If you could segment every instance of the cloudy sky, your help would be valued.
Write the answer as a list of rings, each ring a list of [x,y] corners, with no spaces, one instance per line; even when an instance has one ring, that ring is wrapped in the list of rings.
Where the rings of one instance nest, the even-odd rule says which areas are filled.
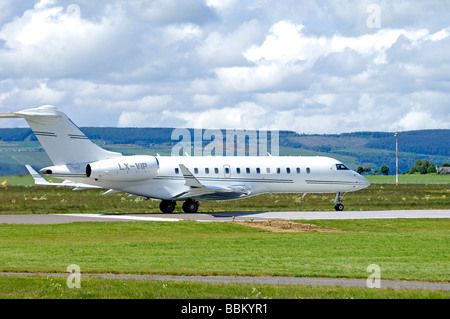
[[[422,129],[450,128],[450,1],[372,0],[320,0],[310,1],[288,0],[119,0],[105,1],[75,0],[1,0],[0,5],[0,113],[51,104],[66,112],[79,126],[107,126],[236,128],[292,130],[302,133],[337,133],[359,131],[400,131]],[[23,120],[3,119],[0,127],[27,126]]]

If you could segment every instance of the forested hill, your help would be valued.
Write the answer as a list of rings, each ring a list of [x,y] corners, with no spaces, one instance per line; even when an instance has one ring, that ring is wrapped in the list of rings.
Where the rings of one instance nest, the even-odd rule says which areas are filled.
[[[388,150],[395,151],[395,133],[389,132],[363,132],[345,133],[338,135],[299,135],[293,132],[287,132],[286,135],[280,133],[280,144],[288,145],[292,147],[300,147],[305,146],[317,150],[321,148],[325,150],[342,147],[347,148],[353,146],[357,146],[366,148]],[[398,133],[399,151],[418,154],[439,155],[446,156],[450,156],[450,130],[441,129],[437,130],[429,130],[407,131]],[[306,145],[301,145],[303,140]],[[281,136],[285,137],[282,140]]]
[[[391,175],[395,170],[395,137],[393,132],[359,132],[339,134],[311,135],[300,134],[290,131],[279,131],[279,137],[280,155],[318,155],[334,157],[341,160],[355,170],[359,166],[364,166],[374,169],[378,169],[383,165],[388,165]],[[102,127],[85,127],[80,129],[90,138],[107,149],[121,152],[125,155],[140,154],[155,154],[170,155],[171,148],[182,139],[176,133],[172,139],[174,128],[124,128]],[[0,132],[0,174],[5,175],[27,173],[23,165],[28,164],[42,167],[51,164],[30,128],[16,128],[8,129],[2,128]],[[450,130],[439,129],[433,130],[407,131],[398,133],[399,149],[399,164],[400,172],[404,172],[414,165],[415,159],[426,159],[438,165],[450,161]],[[194,132],[191,128],[189,131],[193,140]],[[268,133],[268,145],[272,134]],[[227,132],[223,131],[224,143]],[[204,147],[210,141],[204,141]]]
[[[303,148],[312,150],[323,151],[331,150],[335,148],[347,148],[352,146],[395,151],[395,140],[394,133],[390,132],[363,132],[345,133],[337,135],[303,135],[290,131],[281,131],[279,134],[279,142],[280,146],[295,148]],[[171,137],[174,128],[127,128],[105,127],[85,127],[81,129],[90,139],[105,142],[109,144],[162,145],[174,145],[178,140],[172,140]],[[437,130],[424,130],[400,132],[398,135],[400,148],[399,151],[418,154],[450,156],[450,130],[440,129]],[[11,129],[0,129],[0,141],[36,141],[37,140],[30,128],[13,128]],[[195,136],[191,130],[191,136]],[[222,135],[225,137],[225,130]]]
[[[167,142],[171,142],[171,134],[174,129],[172,128],[126,128],[104,127],[84,127],[79,129],[92,140],[103,141],[107,142],[109,144],[162,144]],[[30,128],[9,128],[7,129],[0,129],[0,141],[37,141],[37,139]]]
[[[422,130],[418,131],[410,131],[399,133],[399,145],[401,145],[403,151],[421,154],[448,155],[450,154],[450,130]],[[395,150],[395,146],[392,142],[392,133],[390,135],[378,138],[366,144],[366,147],[380,149]]]

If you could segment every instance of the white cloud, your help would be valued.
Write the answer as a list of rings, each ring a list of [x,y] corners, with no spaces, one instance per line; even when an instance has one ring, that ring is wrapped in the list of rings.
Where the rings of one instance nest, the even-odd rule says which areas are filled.
[[[191,111],[183,112],[172,112],[171,116],[178,118],[186,122],[186,127],[220,128],[222,129],[229,128],[239,128],[254,129],[265,128],[267,111],[262,107],[252,102],[243,102],[233,107],[226,107],[214,109],[210,109],[200,112]]]
[[[27,107],[32,107],[36,105],[43,105],[52,104],[57,105],[63,102],[67,94],[65,91],[50,87],[45,79],[43,79],[31,85],[24,83],[20,86],[18,86],[9,81],[0,85],[1,89],[0,98],[0,104],[9,104]]]
[[[271,88],[281,81],[283,74],[282,70],[275,64],[270,64],[266,65],[262,65],[257,67],[239,67],[219,68],[215,70],[217,77],[217,81],[215,89],[219,91],[240,92],[244,92],[257,91]]]
[[[175,43],[181,41],[188,41],[192,40],[201,36],[202,31],[200,27],[194,24],[187,23],[189,24],[171,25],[167,27],[164,31],[164,36],[163,40],[168,44]]]
[[[204,2],[200,0],[193,0],[189,1],[181,0],[132,0],[128,2],[134,14],[145,21],[149,22],[165,24],[178,23],[188,23],[201,24],[209,20],[214,18],[214,14]]]
[[[0,32],[0,39],[4,41],[4,49],[0,51],[0,73],[11,75],[24,75],[41,77],[58,76],[70,76],[76,74],[91,74],[101,68],[121,51],[115,48],[117,35],[126,29],[126,25],[116,26],[119,22],[116,16],[104,16],[101,21],[96,23],[80,18],[78,7],[72,5],[65,8],[61,6],[54,6],[56,1],[43,1],[36,4],[34,8],[24,12],[22,17],[17,18],[1,27]]]
[[[129,101],[124,100],[116,102],[110,103],[110,107],[120,110],[128,110],[139,111],[144,113],[146,112],[150,113],[159,112],[165,109],[170,108],[172,101],[173,103],[173,98],[167,94],[162,96],[146,96],[141,98],[137,100],[127,100]]]
[[[445,28],[426,37],[427,40],[436,41],[440,41],[444,39],[445,39],[450,36],[449,29],[450,31],[450,27],[446,28]]]
[[[235,66],[246,62],[242,53],[249,47],[264,37],[263,28],[256,19],[242,23],[233,30],[227,33],[224,33],[220,30],[210,32],[205,38],[202,44],[197,47],[196,51],[202,62],[208,65],[221,66]]]
[[[413,45],[417,45],[417,42],[430,39],[428,31],[423,29],[410,31],[399,29],[382,29],[373,34],[367,34],[356,37],[346,37],[336,34],[331,37],[309,35],[305,33],[303,25],[296,25],[289,21],[280,21],[273,25],[262,46],[254,46],[244,52],[244,56],[249,60],[256,63],[262,63],[266,61],[270,61],[284,65],[298,61],[304,61],[307,66],[311,66],[319,57],[326,56],[331,53],[337,53],[349,49],[361,55],[369,55],[376,54],[376,56],[383,55],[398,39],[402,35],[411,41]],[[431,38],[435,39],[440,38],[445,38],[445,32],[440,32],[437,36]]]
[[[450,126],[444,122],[434,118],[432,114],[422,111],[416,111],[414,110],[409,112],[397,122],[393,123],[392,128],[394,131],[396,128],[400,131],[416,130],[423,129],[431,129],[439,127],[440,128],[449,128]],[[439,114],[436,115],[439,116]]]
[[[301,2],[296,0],[264,1],[169,0],[87,1],[45,0],[32,2],[4,0],[0,5],[0,109],[5,112],[45,104],[54,104],[70,115],[81,126],[167,126],[186,127],[202,121],[206,127],[276,128],[312,133],[333,133],[358,130],[386,130],[402,128],[449,128],[450,116],[447,111],[450,97],[450,33],[446,3],[438,0],[423,1],[403,0],[378,2],[381,9],[381,28],[369,29],[367,23],[369,0],[359,1],[353,0]],[[3,120],[1,125],[13,125]]]
[[[288,21],[281,21],[273,25],[263,44],[260,46],[254,46],[245,52],[244,55],[247,59],[253,62],[257,62],[262,60],[271,61],[275,61],[281,64],[286,64],[297,60],[304,61],[309,60],[310,55],[320,55],[320,52],[315,52],[318,48],[320,51],[320,40],[318,39],[307,37],[302,34],[303,25],[296,25]],[[317,46],[319,43],[319,49]]]
[[[235,4],[237,0],[206,0],[206,4],[209,6],[219,10],[222,10],[227,9],[231,7]]]
[[[117,125],[119,127],[148,127],[149,125],[149,115],[146,115],[140,112],[122,112],[119,118]]]
[[[262,105],[275,111],[280,110],[291,109],[296,107],[300,105],[305,99],[305,93],[299,92],[294,92],[276,91],[278,92],[261,93],[255,94],[255,101],[260,105]]]
[[[197,108],[210,108],[215,106],[219,100],[221,96],[215,95],[197,94],[192,97],[193,106]]]

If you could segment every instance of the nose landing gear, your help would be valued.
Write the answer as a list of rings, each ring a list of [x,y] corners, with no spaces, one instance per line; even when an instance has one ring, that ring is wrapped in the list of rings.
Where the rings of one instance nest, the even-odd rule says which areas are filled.
[[[343,211],[344,209],[344,205],[342,203],[343,200],[342,199],[345,194],[345,193],[338,192],[336,195],[334,202],[335,204],[335,210],[338,211]]]

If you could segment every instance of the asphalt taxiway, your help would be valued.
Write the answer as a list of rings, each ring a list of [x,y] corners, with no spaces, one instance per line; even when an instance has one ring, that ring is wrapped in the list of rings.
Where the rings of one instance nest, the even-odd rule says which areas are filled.
[[[184,276],[162,275],[142,275],[120,274],[82,274],[81,277],[86,277],[110,279],[132,280],[163,281],[188,282],[223,283],[235,283],[252,284],[275,285],[291,285],[314,286],[356,287],[363,288],[368,288],[368,279],[330,278],[291,277],[261,277],[239,276]],[[380,288],[422,290],[435,290],[450,291],[450,283],[440,282],[402,281],[396,280],[380,280]],[[0,276],[9,277],[67,277],[71,274],[65,273],[0,273]]]
[[[450,218],[450,210],[391,210],[387,211],[290,211],[266,212],[226,212],[189,214],[181,213],[163,214],[157,213],[135,214],[71,214],[38,214],[16,215],[0,215],[0,224],[54,224],[78,222],[133,221],[172,221],[189,220],[217,222],[247,221],[251,219],[256,221],[261,220],[277,219],[282,220],[308,220],[331,219],[387,219],[404,218],[408,219],[415,218]]]

